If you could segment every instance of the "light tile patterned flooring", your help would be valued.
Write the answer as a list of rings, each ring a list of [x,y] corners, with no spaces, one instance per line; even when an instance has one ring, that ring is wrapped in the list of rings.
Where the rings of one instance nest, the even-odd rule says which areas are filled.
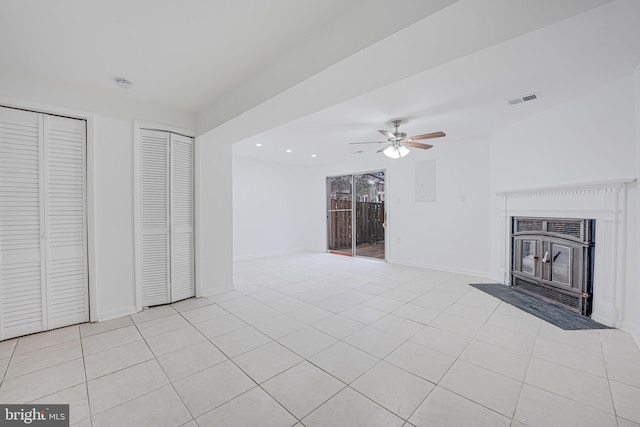
[[[640,426],[640,352],[629,335],[618,330],[562,331],[466,285],[487,279],[326,254],[302,253],[235,263],[236,290],[207,299],[191,299],[110,321],[69,327],[0,343],[0,403],[71,403],[71,424],[75,426],[434,426]]]

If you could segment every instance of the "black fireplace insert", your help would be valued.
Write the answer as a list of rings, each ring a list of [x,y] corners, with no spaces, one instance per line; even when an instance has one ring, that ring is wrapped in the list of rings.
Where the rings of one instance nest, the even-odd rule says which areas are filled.
[[[587,316],[591,316],[595,235],[595,219],[511,217],[511,286],[572,310]]]

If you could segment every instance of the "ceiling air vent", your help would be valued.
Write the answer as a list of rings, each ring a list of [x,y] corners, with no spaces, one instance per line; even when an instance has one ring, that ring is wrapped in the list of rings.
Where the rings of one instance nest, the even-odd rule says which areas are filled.
[[[508,105],[514,105],[525,102],[531,101],[539,98],[536,94],[531,94],[519,98],[515,98],[507,101]]]

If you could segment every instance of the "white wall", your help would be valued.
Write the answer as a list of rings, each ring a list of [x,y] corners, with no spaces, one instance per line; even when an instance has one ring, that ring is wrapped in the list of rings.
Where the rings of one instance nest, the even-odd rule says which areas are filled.
[[[640,186],[636,184],[634,197],[635,207],[635,214],[632,218],[628,218],[635,228],[631,230],[628,235],[629,241],[635,243],[628,245],[628,261],[630,265],[626,298],[627,303],[625,308],[626,320],[624,327],[632,333],[638,346],[640,346],[640,303],[640,267],[637,265],[640,264],[640,219],[638,216],[640,196]],[[635,125],[636,133],[635,137],[636,149],[635,157],[636,163],[636,177],[640,178],[640,63],[633,74],[634,83],[635,113]]]
[[[95,217],[89,219],[89,243],[96,255],[90,261],[91,300],[96,303],[91,314],[92,320],[104,320],[135,312],[135,304],[133,194],[133,122],[138,120],[191,129],[195,129],[195,118],[192,114],[127,100],[124,95],[84,92],[73,86],[66,86],[62,83],[53,84],[44,79],[10,74],[3,70],[0,74],[0,104],[47,112],[54,112],[70,115],[85,115],[92,117],[93,129],[88,128],[88,174],[93,180],[89,182],[88,199]]]
[[[312,170],[315,199],[310,204],[308,216],[312,219],[314,241],[310,242],[310,249],[318,251],[326,250],[325,180],[327,176],[383,169],[387,170],[387,185],[386,192],[388,225],[387,232],[388,251],[387,258],[389,262],[441,269],[484,276],[488,276],[490,255],[487,245],[489,238],[489,195],[488,146],[485,140],[459,141],[443,139],[433,149],[423,152],[414,149],[407,157],[397,160],[391,160],[380,154],[368,160],[355,160],[339,164],[319,166]],[[436,159],[436,202],[416,203],[415,198],[415,162],[428,159]]]
[[[490,182],[492,191],[531,188],[626,178],[637,178],[640,172],[637,154],[638,140],[636,128],[639,78],[636,70],[634,87],[634,76],[626,77],[501,130],[492,136],[490,147]],[[626,222],[625,267],[619,276],[627,304],[623,317],[626,328],[639,330],[637,272],[635,266],[637,262],[638,223],[636,201],[638,190],[637,184],[630,184],[625,208],[627,215]],[[499,239],[492,239],[492,277],[498,278],[500,261],[503,254],[499,246]],[[492,236],[499,236],[503,233],[498,217],[497,199],[492,199]]]
[[[311,190],[305,168],[301,166],[294,166],[270,162],[263,162],[241,157],[233,157],[233,256],[235,260],[294,252],[305,249],[309,238],[306,226],[309,222],[306,213],[307,199],[311,199]]]
[[[207,296],[233,289],[233,270],[232,257],[233,237],[232,180],[232,146],[228,141],[215,139],[210,133],[196,139],[196,198],[196,296]]]

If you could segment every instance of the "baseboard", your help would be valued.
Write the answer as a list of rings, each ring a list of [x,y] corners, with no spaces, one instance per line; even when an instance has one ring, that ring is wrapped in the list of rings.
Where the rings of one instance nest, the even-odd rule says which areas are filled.
[[[620,329],[630,334],[634,340],[637,347],[640,349],[640,331],[638,327],[637,327],[633,324],[627,321],[623,321],[621,326]]]
[[[397,260],[388,260],[389,263],[413,267],[425,268],[429,269],[461,274],[477,276],[485,278],[490,278],[490,272],[486,271],[480,271],[464,269],[447,267],[434,265],[411,262],[409,261]]]
[[[293,248],[291,249],[287,249],[275,251],[257,253],[245,255],[237,256],[233,256],[233,261],[239,261],[274,256],[291,254],[301,252],[305,250],[298,248]]]
[[[99,312],[95,320],[99,322],[101,321],[105,321],[125,316],[134,314],[138,311],[135,305],[130,307],[103,312]]]

